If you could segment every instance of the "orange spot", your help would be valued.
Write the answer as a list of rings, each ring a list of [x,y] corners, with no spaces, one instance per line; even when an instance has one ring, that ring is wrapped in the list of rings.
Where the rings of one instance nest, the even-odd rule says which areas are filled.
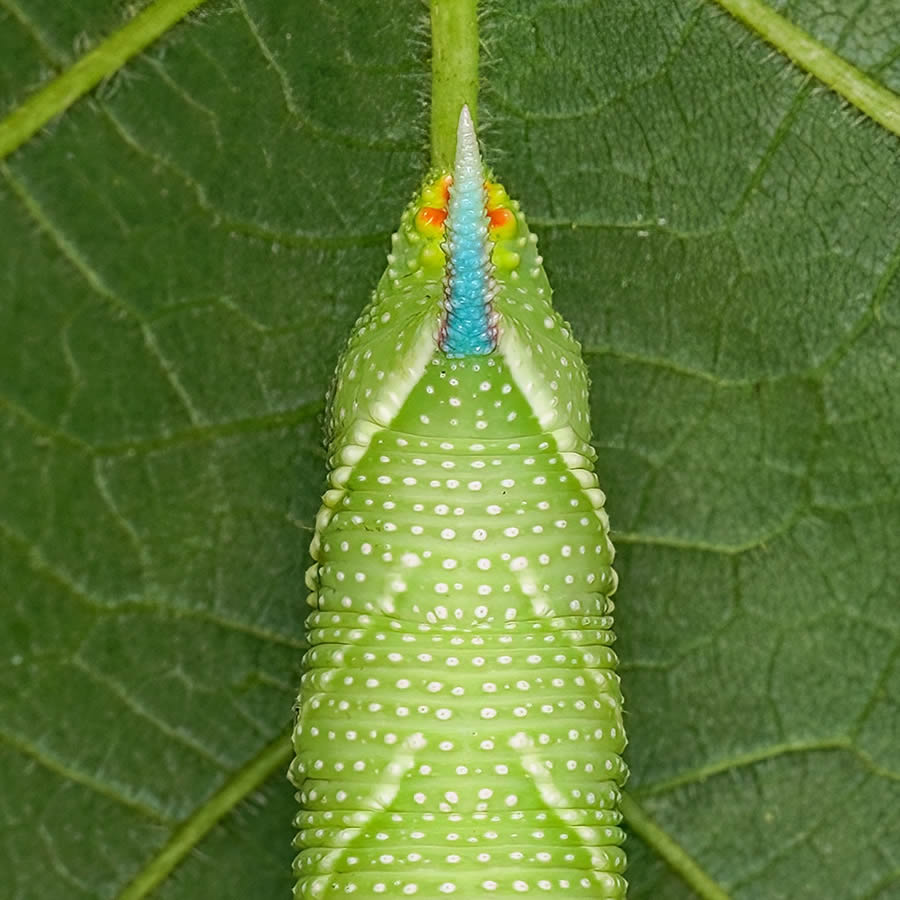
[[[507,208],[501,207],[488,210],[488,214],[491,228],[499,229],[514,223],[515,217],[512,211]]]
[[[447,214],[447,210],[426,206],[420,208],[416,216],[416,226],[419,231],[426,234],[435,234],[440,232],[443,227]]]

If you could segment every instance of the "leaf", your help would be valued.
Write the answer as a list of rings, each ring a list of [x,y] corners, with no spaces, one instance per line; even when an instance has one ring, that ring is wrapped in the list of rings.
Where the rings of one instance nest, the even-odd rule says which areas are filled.
[[[427,65],[419,0],[384,4],[211,0],[4,161],[0,179],[2,294],[0,550],[4,589],[0,635],[0,845],[10,898],[144,897],[233,898],[289,896],[294,797],[286,779],[288,722],[299,676],[307,541],[325,476],[318,414],[337,352],[382,270],[390,232],[427,163]],[[897,141],[710,2],[554,3],[521,1],[487,6],[481,124],[489,160],[538,233],[558,306],[582,338],[593,377],[593,420],[621,575],[618,624],[629,729],[636,836],[629,841],[631,900],[713,897],[709,881],[730,898],[887,900],[900,892],[900,590],[900,342],[900,303]],[[125,22],[137,7],[93,1],[60,6],[21,1],[0,11],[0,107],[8,111]],[[899,91],[896,4],[797,3],[777,10],[888,90]],[[697,869],[678,875],[666,839]]]

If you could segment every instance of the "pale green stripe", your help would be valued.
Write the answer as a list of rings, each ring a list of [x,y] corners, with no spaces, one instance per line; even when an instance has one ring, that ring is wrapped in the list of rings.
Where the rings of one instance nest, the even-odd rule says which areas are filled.
[[[432,165],[451,169],[455,153],[457,124],[462,105],[467,104],[477,127],[478,65],[479,49],[477,0],[431,0],[432,63],[431,118],[431,155]]]
[[[293,754],[291,742],[286,736],[281,735],[234,775],[220,790],[196,810],[174,833],[166,845],[148,861],[145,866],[119,895],[118,900],[140,900],[148,895],[159,886],[223,817],[261,785],[274,773],[280,770],[286,771]]]
[[[65,110],[104,79],[113,74],[131,58],[163,34],[189,12],[202,4],[206,0],[156,0],[150,6],[76,62],[71,67],[27,99],[0,122],[0,159],[4,158],[20,147],[50,121]]]
[[[712,879],[688,853],[678,844],[658,825],[654,822],[638,801],[626,793],[622,797],[620,807],[628,827],[645,841],[693,890],[702,900],[731,900],[730,895]]]
[[[760,0],[714,0],[724,9],[759,34],[762,38],[883,127],[900,137],[900,96],[875,81]]]

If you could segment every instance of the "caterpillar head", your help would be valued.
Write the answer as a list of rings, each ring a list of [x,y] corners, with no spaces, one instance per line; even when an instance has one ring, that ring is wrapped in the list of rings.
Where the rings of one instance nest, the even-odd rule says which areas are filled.
[[[574,451],[592,459],[587,399],[588,381],[579,346],[565,320],[552,308],[550,287],[536,243],[518,204],[483,165],[470,112],[463,106],[459,121],[454,169],[431,171],[403,214],[388,257],[388,266],[371,300],[357,322],[338,367],[330,398],[329,429],[330,463],[339,470],[359,460],[374,433],[391,422],[433,358],[501,355],[544,430],[553,434],[561,451]]]

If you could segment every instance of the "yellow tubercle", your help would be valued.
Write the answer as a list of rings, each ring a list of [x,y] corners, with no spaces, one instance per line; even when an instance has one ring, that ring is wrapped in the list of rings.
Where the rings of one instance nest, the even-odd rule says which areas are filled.
[[[424,186],[421,193],[421,197],[422,205],[441,209],[445,209],[447,205],[449,196],[449,188],[452,181],[451,175],[447,174],[442,176],[433,182]]]
[[[517,268],[520,262],[520,255],[516,252],[509,249],[498,243],[494,248],[491,259],[495,267],[499,269],[510,270]]]
[[[502,184],[491,182],[486,183],[487,203],[488,209],[508,205],[510,199]]]
[[[445,254],[438,243],[434,242],[429,242],[422,250],[419,259],[423,268],[437,268],[441,269],[445,266],[446,260]]]

